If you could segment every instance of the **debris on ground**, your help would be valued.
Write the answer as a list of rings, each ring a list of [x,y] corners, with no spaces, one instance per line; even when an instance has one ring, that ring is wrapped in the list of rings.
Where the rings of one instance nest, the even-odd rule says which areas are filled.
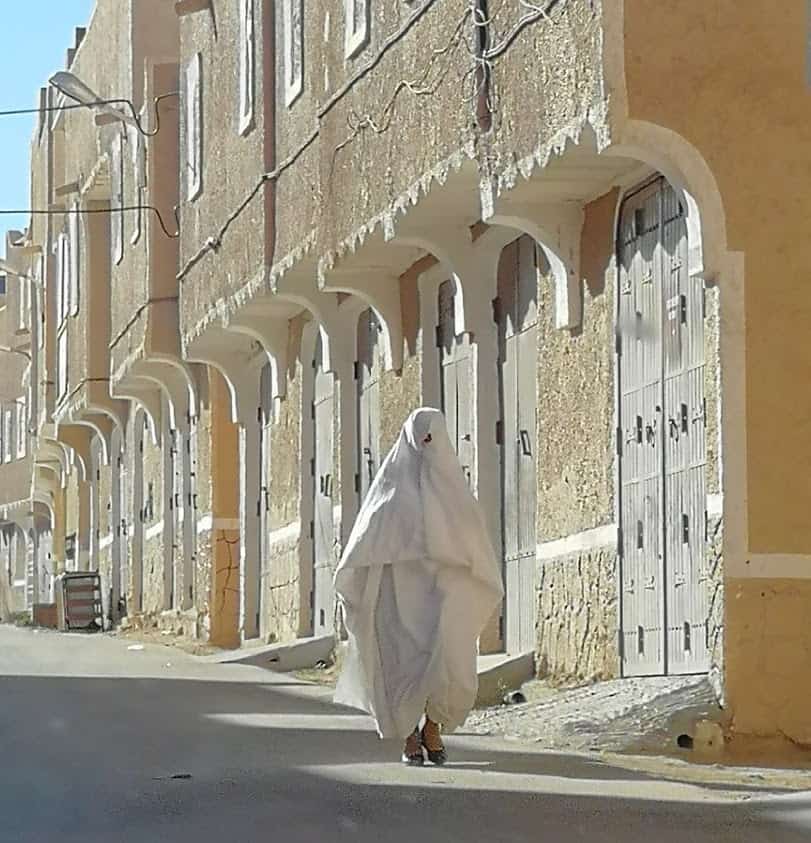
[[[494,734],[535,742],[553,749],[646,753],[668,753],[701,749],[709,752],[717,750],[719,738],[723,742],[723,715],[710,682],[703,676],[630,678],[567,689],[558,689],[538,680],[526,684],[520,691],[508,694],[502,706],[472,712],[466,724],[466,730],[476,734]]]

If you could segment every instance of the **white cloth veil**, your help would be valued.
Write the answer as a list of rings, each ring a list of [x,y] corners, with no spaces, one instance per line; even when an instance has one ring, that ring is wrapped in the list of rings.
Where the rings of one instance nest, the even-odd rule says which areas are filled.
[[[347,657],[335,700],[373,714],[382,737],[406,737],[425,711],[449,731],[463,723],[476,697],[476,646],[478,637],[504,595],[501,577],[482,513],[470,490],[448,436],[444,417],[438,410],[423,408],[414,412],[404,424],[399,437],[378,472],[357,517],[335,577],[336,590],[343,607],[350,642]]]

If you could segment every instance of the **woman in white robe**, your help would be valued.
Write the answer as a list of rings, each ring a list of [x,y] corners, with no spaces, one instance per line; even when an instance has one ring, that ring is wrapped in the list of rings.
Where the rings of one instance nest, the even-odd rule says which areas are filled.
[[[480,507],[470,491],[448,435],[445,419],[438,410],[422,408],[411,414],[372,484],[356,520],[335,576],[336,591],[343,609],[349,640],[346,662],[336,692],[336,702],[366,711],[375,718],[380,737],[405,739],[403,762],[414,765],[424,764],[423,747],[433,763],[444,763],[446,756],[439,729],[449,733],[463,723],[475,701],[477,690],[477,639],[504,596],[501,576]],[[424,729],[418,729],[424,713],[426,717]]]

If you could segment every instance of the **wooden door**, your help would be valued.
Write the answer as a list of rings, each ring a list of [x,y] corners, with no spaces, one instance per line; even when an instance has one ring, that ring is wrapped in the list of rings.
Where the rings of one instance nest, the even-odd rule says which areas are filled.
[[[502,521],[505,591],[504,641],[509,654],[535,650],[537,603],[536,582],[537,420],[537,367],[538,277],[535,242],[525,235],[505,249],[499,267],[499,293],[496,303],[496,316],[499,328],[499,375],[501,418],[499,425],[502,471]]]
[[[626,199],[621,214],[618,249],[620,274],[617,316],[617,347],[619,394],[619,425],[617,436],[620,484],[621,652],[623,675],[650,675],[677,672],[703,672],[708,666],[705,552],[706,497],[704,487],[705,463],[703,281],[689,278],[687,270],[687,235],[684,211],[674,190],[661,177]]]
[[[314,635],[330,634],[334,630],[335,600],[333,581],[335,565],[335,536],[333,510],[334,480],[335,475],[334,454],[335,382],[334,375],[324,369],[322,340],[319,332],[317,341],[314,371],[314,402],[313,409],[314,431],[313,542],[314,566],[313,579],[314,591],[312,600]]]

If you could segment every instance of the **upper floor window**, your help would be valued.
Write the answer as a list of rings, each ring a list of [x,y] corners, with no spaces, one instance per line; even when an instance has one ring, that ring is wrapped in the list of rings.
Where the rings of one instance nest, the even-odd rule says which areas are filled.
[[[284,7],[284,62],[285,102],[288,107],[292,104],[302,91],[303,87],[303,19],[302,8],[303,0],[285,0]]]
[[[200,195],[202,188],[202,84],[201,76],[202,60],[201,53],[196,53],[186,66],[184,74],[184,135],[183,144],[184,154],[183,158],[185,194],[187,201],[192,201]]]
[[[344,0],[345,4],[346,23],[345,46],[346,57],[351,58],[358,54],[368,43],[370,26],[370,0]]]
[[[79,289],[81,266],[81,240],[80,233],[81,229],[80,210],[79,202],[72,206],[68,221],[68,242],[67,246],[68,262],[66,269],[68,276],[67,282],[68,312],[72,315],[77,315],[79,311]]]
[[[124,134],[119,132],[114,139],[111,155],[111,256],[113,263],[118,264],[123,260],[124,248],[124,215],[123,210],[124,204],[123,200],[124,196],[123,154]]]
[[[132,211],[134,219],[133,229],[130,241],[132,245],[137,244],[140,239],[142,231],[142,214],[141,207],[145,201],[145,193],[147,184],[146,161],[146,144],[143,134],[134,126],[128,126],[128,140],[131,146],[134,181],[136,210]]]
[[[15,443],[14,436],[14,417],[12,411],[8,408],[4,410],[3,419],[3,462],[8,463],[14,459],[14,447]]]
[[[17,438],[16,455],[19,460],[26,456],[27,448],[27,423],[26,414],[27,408],[25,400],[21,400],[16,404],[17,413],[16,426]]]
[[[29,314],[30,307],[29,294],[30,283],[28,278],[20,276],[18,280],[18,291],[17,300],[18,310],[17,327],[19,331],[25,331],[28,327],[30,323]]]
[[[255,49],[254,0],[239,0],[240,26],[240,51],[239,134],[246,134],[253,124],[254,114],[255,82]]]

